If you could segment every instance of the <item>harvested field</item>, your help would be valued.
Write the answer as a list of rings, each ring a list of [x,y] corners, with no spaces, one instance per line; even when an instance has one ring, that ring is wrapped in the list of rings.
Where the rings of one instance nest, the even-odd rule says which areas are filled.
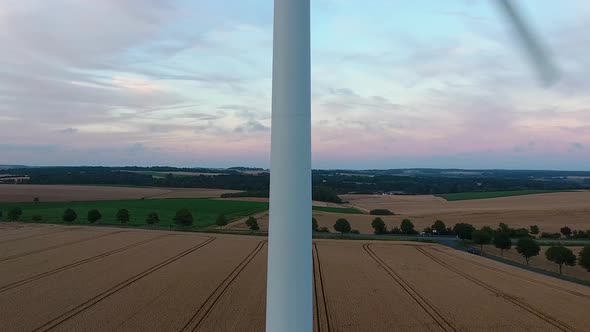
[[[209,198],[218,197],[224,193],[234,193],[240,191],[232,190],[213,189],[201,188],[167,188],[145,187],[120,187],[98,186],[68,185],[28,185],[0,184],[0,202],[32,202],[35,197],[39,197],[41,202],[84,201],[153,198]]]
[[[18,228],[0,227],[0,293],[0,330],[119,331],[259,331],[263,329],[265,318],[266,239],[262,237],[120,229],[26,224],[13,223]],[[314,267],[314,325],[316,331],[497,331],[501,330],[584,331],[590,323],[590,317],[585,314],[590,303],[590,288],[545,276],[437,245],[403,242],[316,240],[313,247]]]
[[[439,194],[435,196],[441,197],[448,201],[468,200],[479,199],[484,199],[515,196],[529,195],[571,191],[569,190],[511,190],[507,191],[497,191],[475,192],[452,193],[446,194]]]
[[[578,191],[529,195],[472,200],[454,201],[447,201],[442,198],[430,195],[405,196],[401,195],[341,195],[342,199],[359,208],[367,210],[383,208],[396,212],[397,216],[381,218],[388,223],[399,227],[399,222],[404,218],[411,219],[419,230],[432,225],[434,221],[438,219],[442,220],[449,226],[462,222],[470,223],[478,227],[488,225],[496,227],[501,221],[515,228],[528,227],[535,224],[539,226],[542,232],[558,232],[560,228],[567,225],[573,229],[590,229],[590,191]]]

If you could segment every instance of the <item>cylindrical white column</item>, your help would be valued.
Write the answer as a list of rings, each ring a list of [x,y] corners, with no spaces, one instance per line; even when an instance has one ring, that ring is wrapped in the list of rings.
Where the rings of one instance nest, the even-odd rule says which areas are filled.
[[[272,95],[271,164],[270,185],[270,213],[267,284],[266,332],[311,332],[313,328],[313,285],[311,209],[311,137],[310,10],[310,0],[275,0],[274,5],[273,74]]]

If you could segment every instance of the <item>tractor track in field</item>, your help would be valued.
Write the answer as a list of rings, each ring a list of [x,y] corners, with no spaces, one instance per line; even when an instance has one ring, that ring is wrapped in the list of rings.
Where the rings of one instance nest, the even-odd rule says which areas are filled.
[[[23,240],[49,235],[65,232],[81,229],[83,227],[74,227],[76,228],[64,229],[59,229],[45,233],[38,234],[12,239],[1,241],[0,240],[0,245],[7,243]]]
[[[72,241],[59,244],[44,248],[13,255],[0,258],[0,262],[4,262],[10,260],[27,256],[52,250],[57,249],[76,244],[93,240],[112,235],[125,232],[127,231],[115,231],[113,232],[105,233],[90,237]]]
[[[413,287],[403,278],[390,267],[370,248],[370,244],[363,244],[363,248],[375,262],[383,268],[399,285],[437,324],[444,331],[460,331],[457,327],[447,319]]]
[[[415,248],[420,252],[436,263],[449,270],[482,287],[493,293],[497,296],[516,305],[562,331],[575,331],[575,329],[564,322],[537,309],[515,297],[510,295],[491,285],[464,272],[454,267],[433,255],[422,248]]]
[[[313,251],[314,273],[313,272],[314,280],[315,299],[316,315],[318,332],[323,332],[323,325],[321,321],[320,308],[323,308],[324,315],[326,323],[326,327],[325,331],[331,332],[331,326],[329,317],[328,313],[328,309],[322,271],[321,268],[321,263],[316,243],[314,241],[313,246]],[[321,291],[321,306],[320,303],[318,289],[318,282],[319,284],[319,288]],[[317,277],[315,276],[317,271]]]
[[[206,241],[194,246],[158,263],[127,279],[108,289],[51,320],[36,328],[32,331],[49,331],[60,325],[70,319],[87,310],[112,295],[151,274],[180,259],[205,246],[214,241],[217,237],[209,237]]]
[[[585,294],[567,289],[565,288],[540,281],[535,279],[513,273],[494,267],[490,266],[477,262],[461,257],[452,254],[444,251],[437,248],[431,248],[440,253],[472,264],[495,272],[506,275],[525,281],[550,288],[576,296],[588,299],[590,299],[590,295]]]
[[[263,248],[267,241],[265,240],[259,242],[255,248],[236,266],[206,299],[195,312],[189,321],[184,326],[180,331],[196,331],[201,326],[212,310],[235,280]]]
[[[19,287],[32,282],[66,270],[94,261],[116,254],[123,252],[128,250],[151,242],[168,236],[172,236],[172,234],[164,234],[144,240],[119,248],[100,254],[75,262],[56,268],[52,270],[29,277],[6,285],[0,286],[0,293]]]

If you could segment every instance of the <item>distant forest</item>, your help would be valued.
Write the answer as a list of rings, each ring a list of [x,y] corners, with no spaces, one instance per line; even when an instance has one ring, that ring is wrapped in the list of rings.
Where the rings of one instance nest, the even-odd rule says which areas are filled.
[[[316,200],[340,202],[337,194],[356,193],[383,193],[411,195],[416,194],[439,194],[515,190],[557,190],[586,189],[590,188],[590,172],[558,171],[429,169],[393,169],[391,170],[313,170],[312,175],[313,195]],[[1,171],[10,175],[29,178],[14,180],[18,183],[39,184],[74,184],[139,186],[234,189],[248,192],[237,195],[268,196],[270,175],[261,169],[236,167],[228,169],[155,167],[27,167],[25,168],[12,168]],[[9,178],[2,182],[11,182]],[[260,172],[247,172],[255,170]]]

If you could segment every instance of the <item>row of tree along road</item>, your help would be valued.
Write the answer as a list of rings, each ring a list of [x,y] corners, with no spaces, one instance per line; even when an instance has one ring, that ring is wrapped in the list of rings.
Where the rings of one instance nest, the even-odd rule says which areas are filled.
[[[483,245],[492,244],[500,250],[502,257],[505,250],[510,250],[513,246],[513,238],[517,239],[515,247],[517,252],[524,258],[527,266],[531,257],[539,255],[541,247],[538,241],[532,236],[541,233],[539,228],[536,224],[527,229],[523,228],[517,229],[510,228],[507,224],[500,223],[496,231],[487,225],[478,230],[473,225],[465,223],[458,223],[451,228],[446,226],[442,220],[436,220],[431,227],[427,227],[419,234],[428,235],[454,235],[463,240],[469,240],[478,245],[483,253]],[[552,245],[545,252],[546,259],[557,264],[561,275],[563,266],[574,266],[578,264],[590,272],[590,245],[586,245],[580,252],[577,259],[573,252],[564,245]],[[376,235],[391,234],[399,234],[414,235],[418,234],[411,220],[407,219],[402,220],[400,227],[395,227],[389,232],[385,223],[380,217],[376,217],[371,224]],[[566,238],[577,238],[590,232],[578,231],[573,231],[568,226],[560,228],[562,232],[549,238],[561,238],[561,234]],[[546,238],[546,233],[542,233],[541,237]],[[384,215],[388,213],[378,213]]]
[[[192,226],[194,221],[193,214],[187,209],[179,209],[176,213],[173,219],[176,225],[186,227]],[[80,218],[75,210],[68,208],[62,213],[62,221],[66,223],[73,223],[80,220]],[[92,209],[87,212],[86,221],[92,224],[100,222],[103,216],[98,209]],[[115,216],[116,221],[126,225],[131,219],[130,213],[128,209],[119,209]],[[19,221],[23,213],[22,209],[18,207],[14,207],[7,212],[7,219],[10,221]],[[160,218],[157,212],[153,211],[146,216],[145,223],[151,225],[156,224],[160,222]],[[253,231],[259,230],[259,226],[256,218],[250,216],[246,221],[246,225]],[[215,224],[220,228],[227,225],[229,221],[225,215],[221,214],[216,218]],[[32,221],[39,222],[43,221],[42,215],[32,215]],[[0,217],[2,217],[2,213],[0,210]]]

